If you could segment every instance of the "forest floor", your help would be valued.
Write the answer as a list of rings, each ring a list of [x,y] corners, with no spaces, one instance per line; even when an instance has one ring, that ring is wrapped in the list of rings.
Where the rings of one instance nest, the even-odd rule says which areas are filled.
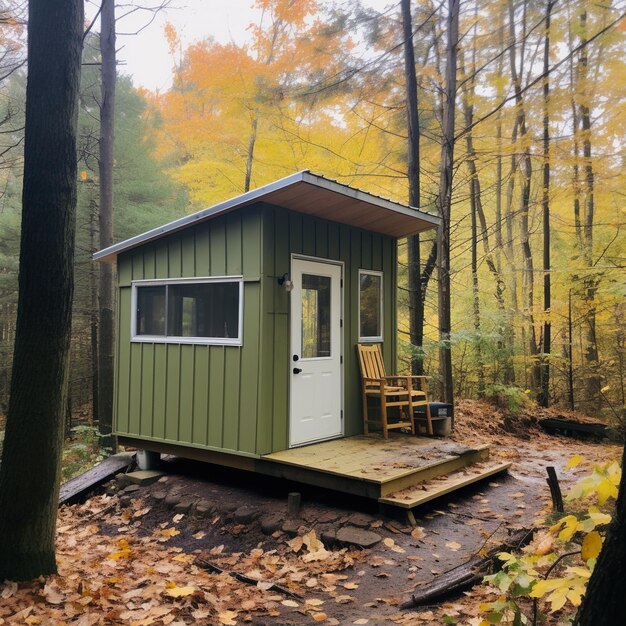
[[[398,608],[416,588],[470,559],[490,544],[499,543],[509,530],[541,525],[551,510],[545,467],[555,465],[565,491],[586,470],[564,466],[575,453],[597,462],[620,458],[617,445],[547,435],[535,425],[539,409],[512,420],[487,403],[464,401],[458,404],[454,439],[465,444],[491,443],[492,458],[513,462],[509,472],[416,509],[417,528],[408,527],[401,517],[382,516],[373,503],[299,485],[303,500],[300,519],[286,522],[286,494],[294,485],[182,460],[170,461],[166,475],[147,487],[121,487],[120,491],[94,495],[84,503],[59,509],[57,551],[59,575],[29,583],[0,582],[0,624],[60,625],[129,624],[134,626],[200,624],[215,625],[366,624],[452,624],[475,626],[480,623],[479,604],[490,596],[481,586],[439,605],[409,611]],[[339,527],[355,526],[378,534],[383,539],[369,550],[323,544],[320,540]],[[205,504],[194,514],[184,513],[186,499]],[[229,575],[234,571],[259,581],[256,585],[244,583]]]

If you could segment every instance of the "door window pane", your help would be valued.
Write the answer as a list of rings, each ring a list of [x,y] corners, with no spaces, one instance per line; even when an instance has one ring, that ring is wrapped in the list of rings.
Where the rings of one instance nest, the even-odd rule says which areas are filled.
[[[360,339],[382,339],[382,316],[381,312],[382,298],[382,274],[359,271],[359,290],[360,313],[359,317]]]
[[[327,276],[319,276],[308,274],[302,274],[302,294],[301,298],[302,304],[301,317],[302,323],[301,344],[301,358],[307,358],[331,357],[331,331],[330,322],[331,300],[331,278]]]

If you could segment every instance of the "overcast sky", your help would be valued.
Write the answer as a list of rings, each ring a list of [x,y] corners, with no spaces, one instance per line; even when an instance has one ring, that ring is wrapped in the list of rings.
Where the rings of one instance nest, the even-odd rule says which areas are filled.
[[[124,73],[131,75],[136,86],[142,86],[152,90],[166,90],[170,85],[172,61],[163,32],[163,26],[170,21],[181,35],[183,44],[187,45],[210,36],[223,43],[230,41],[240,44],[246,42],[248,25],[259,18],[260,12],[252,8],[253,0],[174,0],[175,8],[157,14],[153,22],[136,35],[118,37],[118,59],[122,64],[119,69]],[[152,17],[150,13],[140,11],[118,21],[118,33],[134,32],[147,24]],[[93,17],[99,4],[99,0],[88,0],[86,8],[87,15]],[[389,5],[392,0],[369,0],[367,4],[383,7]],[[122,5],[117,8],[118,17],[128,10]],[[156,6],[160,0],[146,0],[147,5]]]

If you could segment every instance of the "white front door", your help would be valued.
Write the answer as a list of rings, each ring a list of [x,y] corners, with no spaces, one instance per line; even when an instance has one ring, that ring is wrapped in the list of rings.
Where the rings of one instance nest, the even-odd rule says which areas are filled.
[[[291,276],[293,284],[291,296],[290,379],[290,447],[343,435],[342,414],[342,364],[341,360],[342,330],[341,326],[342,266],[336,264],[293,258]]]

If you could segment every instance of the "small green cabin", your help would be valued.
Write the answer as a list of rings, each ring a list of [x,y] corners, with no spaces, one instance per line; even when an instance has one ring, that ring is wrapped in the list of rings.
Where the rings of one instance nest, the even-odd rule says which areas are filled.
[[[121,442],[149,450],[211,460],[217,451],[231,457],[257,457],[301,445],[362,433],[360,382],[355,346],[359,342],[380,342],[390,371],[396,360],[396,307],[397,239],[438,226],[439,218],[304,171],[96,252],[94,259],[117,264],[118,289],[117,306],[114,429]]]

